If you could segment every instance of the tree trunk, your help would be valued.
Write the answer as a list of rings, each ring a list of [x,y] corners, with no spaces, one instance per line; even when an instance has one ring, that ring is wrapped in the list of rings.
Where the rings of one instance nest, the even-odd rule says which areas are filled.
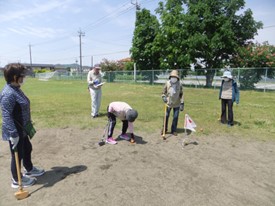
[[[207,69],[206,76],[206,83],[205,87],[208,88],[212,87],[213,77],[214,79],[215,70],[209,69],[208,71]]]

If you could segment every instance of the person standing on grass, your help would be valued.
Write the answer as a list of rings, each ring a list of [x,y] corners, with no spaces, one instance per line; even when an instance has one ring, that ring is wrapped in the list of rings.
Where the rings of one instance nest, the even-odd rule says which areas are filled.
[[[173,70],[170,74],[169,79],[165,84],[164,88],[163,89],[162,98],[163,102],[167,105],[166,116],[165,114],[166,121],[165,128],[165,132],[167,132],[169,116],[172,109],[173,109],[173,119],[171,127],[171,133],[175,136],[177,136],[177,126],[178,122],[179,112],[184,110],[184,98],[182,86],[180,82],[180,79],[178,75],[178,71],[177,70]],[[161,134],[163,134],[163,130],[162,128]]]
[[[91,117],[94,118],[98,117],[99,115],[99,108],[100,110],[102,91],[101,92],[102,75],[99,69],[101,69],[99,64],[96,64],[93,69],[89,71],[87,77],[88,87],[91,97]]]
[[[21,160],[23,160],[23,165],[25,169],[24,175],[22,177],[22,186],[26,187],[30,186],[34,184],[36,180],[34,177],[44,175],[44,169],[39,169],[33,165],[31,157],[32,145],[28,136],[23,128],[31,120],[30,107],[30,101],[20,88],[24,82],[26,69],[22,64],[17,63],[13,63],[5,66],[4,71],[4,76],[7,83],[4,87],[1,93],[0,100],[1,107],[2,113],[2,137],[4,141],[8,141],[10,149],[11,155],[11,169],[12,179],[11,188],[19,188],[18,179],[16,165],[15,155],[14,150],[16,149],[18,153],[20,163],[18,164],[21,165]]]
[[[221,99],[221,120],[220,120],[222,124],[226,124],[230,127],[234,125],[233,110],[233,104],[235,101],[238,105],[239,103],[239,90],[237,84],[233,79],[230,71],[224,71],[222,78],[221,76],[222,80],[219,95],[219,99]],[[227,108],[228,110],[228,119],[227,116]]]
[[[134,132],[134,128],[133,123],[138,116],[138,114],[136,110],[132,109],[132,107],[126,103],[124,102],[111,102],[107,108],[107,112],[109,124],[108,131],[108,136],[106,142],[110,144],[117,144],[117,143],[112,136],[113,136],[113,132],[116,124],[116,118],[119,118],[122,122],[122,132],[120,136],[118,136],[122,139],[129,141],[130,140],[132,144],[133,143],[135,142]],[[127,134],[126,133],[128,128],[130,133],[131,137],[130,139]]]

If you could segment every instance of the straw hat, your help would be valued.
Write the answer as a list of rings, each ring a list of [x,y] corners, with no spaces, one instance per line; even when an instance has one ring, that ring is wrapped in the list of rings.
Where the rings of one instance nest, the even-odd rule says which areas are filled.
[[[177,70],[172,70],[170,74],[169,79],[172,77],[175,77],[179,79],[178,72]]]

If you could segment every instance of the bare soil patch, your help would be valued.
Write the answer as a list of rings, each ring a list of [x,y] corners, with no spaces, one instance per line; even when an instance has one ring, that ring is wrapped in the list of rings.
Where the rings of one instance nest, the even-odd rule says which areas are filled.
[[[137,143],[133,144],[124,140],[119,141],[117,145],[106,145],[99,147],[98,143],[102,137],[103,129],[83,130],[70,128],[56,129],[39,130],[33,140],[33,161],[36,166],[43,167],[46,171],[45,175],[37,178],[37,184],[27,189],[32,196],[18,202],[14,197],[14,193],[18,190],[10,188],[11,181],[10,166],[10,156],[7,142],[0,142],[0,206],[39,206],[94,205],[98,206],[105,205],[131,205],[138,206],[143,205],[162,206],[166,205],[173,206],[219,206],[224,205],[231,206],[257,206],[261,205],[268,206],[275,206],[275,142],[243,139],[227,136],[206,136],[194,139],[195,135],[189,135],[190,141],[189,145],[182,147],[182,141],[186,136],[182,133],[177,136],[169,136],[165,142],[157,133],[151,134],[139,133],[137,139]],[[114,133],[119,135],[119,127]],[[195,139],[198,144],[193,143]]]

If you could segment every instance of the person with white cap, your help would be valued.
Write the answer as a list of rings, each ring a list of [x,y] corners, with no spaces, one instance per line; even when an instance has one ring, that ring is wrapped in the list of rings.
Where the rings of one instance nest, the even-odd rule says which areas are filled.
[[[171,109],[173,109],[173,119],[171,127],[171,133],[175,136],[177,136],[177,126],[178,122],[179,112],[184,110],[184,98],[182,84],[180,83],[180,79],[177,70],[172,70],[170,74],[169,79],[165,84],[162,94],[162,99],[165,104],[167,104],[167,108],[165,118],[166,118],[165,125],[165,132],[167,132],[168,122]],[[163,130],[162,128],[162,132],[163,134]]]
[[[223,72],[222,80],[219,95],[219,99],[221,99],[221,118],[220,120],[222,124],[227,124],[229,127],[234,125],[233,108],[233,104],[235,101],[238,105],[239,103],[239,90],[236,82],[234,81],[230,71],[227,70]],[[227,116],[227,109],[228,111],[228,119]]]
[[[108,105],[107,109],[108,121],[109,121],[108,134],[106,141],[106,143],[113,144],[117,144],[117,140],[116,142],[113,137],[113,133],[116,123],[116,117],[120,119],[122,122],[122,132],[119,137],[122,139],[129,141],[130,139],[131,143],[135,143],[134,130],[134,128],[133,123],[138,116],[138,112],[131,107],[130,105],[125,102],[112,102]],[[128,128],[131,136],[130,138],[126,133]]]
[[[101,103],[102,89],[101,91],[102,83],[102,76],[100,70],[101,68],[99,64],[96,64],[93,68],[93,69],[89,71],[87,77],[88,87],[91,97],[91,117],[94,118],[98,117],[99,115],[99,111]]]

